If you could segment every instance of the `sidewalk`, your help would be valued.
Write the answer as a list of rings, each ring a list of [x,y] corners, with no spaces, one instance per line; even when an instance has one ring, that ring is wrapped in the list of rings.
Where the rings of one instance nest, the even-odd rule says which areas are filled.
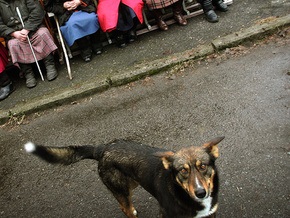
[[[34,89],[26,89],[24,79],[15,81],[16,90],[6,99],[0,102],[0,123],[5,122],[11,116],[25,115],[42,110],[71,102],[76,100],[105,90],[113,86],[121,85],[136,80],[145,76],[155,74],[166,68],[184,61],[191,60],[208,55],[220,50],[237,45],[247,40],[255,40],[290,25],[290,2],[287,0],[281,0],[269,1],[259,0],[259,4],[253,2],[249,0],[242,1],[234,0],[227,13],[217,12],[221,21],[215,24],[209,23],[204,19],[203,15],[189,19],[187,27],[182,27],[175,25],[169,26],[169,31],[163,32],[157,30],[140,36],[136,41],[123,49],[117,48],[113,45],[106,46],[103,54],[99,56],[94,56],[92,61],[88,63],[84,63],[80,58],[74,57],[71,61],[73,80],[69,80],[67,74],[66,65],[58,65],[59,76],[55,81],[49,82],[47,80],[43,82],[38,77],[38,84]]]

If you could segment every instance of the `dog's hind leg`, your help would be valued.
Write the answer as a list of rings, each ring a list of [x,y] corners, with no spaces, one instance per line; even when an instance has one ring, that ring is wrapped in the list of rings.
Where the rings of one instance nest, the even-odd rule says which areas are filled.
[[[133,207],[132,198],[132,193],[133,189],[137,187],[138,183],[122,174],[119,170],[110,168],[108,171],[108,169],[99,171],[103,182],[112,193],[119,203],[121,209],[126,216],[130,218],[137,218],[137,212],[135,208]]]
[[[119,195],[115,193],[113,193],[115,197],[118,201],[120,205],[120,207],[124,214],[129,218],[137,218],[137,212],[135,208],[133,206],[132,202],[132,198],[131,193],[129,196]]]

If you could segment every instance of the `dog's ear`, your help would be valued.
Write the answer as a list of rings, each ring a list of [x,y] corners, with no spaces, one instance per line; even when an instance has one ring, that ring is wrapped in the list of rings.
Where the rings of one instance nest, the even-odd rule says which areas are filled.
[[[225,137],[223,136],[221,137],[219,137],[215,138],[208,142],[203,145],[203,146],[215,159],[218,158],[219,154],[219,150],[217,144],[222,141]]]
[[[174,159],[173,160],[174,152],[170,151],[165,151],[167,152],[158,152],[153,155],[159,157],[162,161],[163,165],[166,170],[168,170],[172,164]]]

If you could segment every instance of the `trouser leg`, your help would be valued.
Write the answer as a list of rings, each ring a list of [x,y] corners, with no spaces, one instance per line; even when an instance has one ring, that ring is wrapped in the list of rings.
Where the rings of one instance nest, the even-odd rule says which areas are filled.
[[[114,32],[114,37],[116,41],[116,45],[120,48],[122,48],[126,46],[127,45],[124,37],[124,31],[116,30]]]
[[[224,0],[212,0],[212,4],[216,7],[217,10],[224,12],[228,11],[228,7],[227,6],[223,1]]]
[[[206,19],[210,22],[215,23],[213,22],[218,22],[218,17],[214,11],[213,9],[212,0],[199,0],[199,2],[201,5],[205,15]]]
[[[182,13],[183,13],[183,8],[182,6],[183,0],[178,0],[180,1],[176,2],[172,5],[173,14],[174,18],[178,24],[183,26],[187,25],[187,22],[185,18]]]
[[[4,71],[0,73],[0,87],[3,87],[9,84],[10,82],[11,84],[11,81],[8,75],[5,71],[4,69]]]
[[[90,42],[87,37],[82,37],[84,38],[81,38],[77,40],[76,41],[76,42],[78,46],[81,51],[81,55],[82,59],[86,62],[89,62],[91,59],[92,51],[91,47]]]
[[[155,19],[159,28],[164,31],[168,30],[168,26],[167,25],[163,20],[162,18],[163,16],[161,9],[155,9],[152,11]]]
[[[90,37],[92,48],[95,54],[98,55],[102,53],[103,48],[101,40],[101,30],[98,30],[97,32],[90,35]]]

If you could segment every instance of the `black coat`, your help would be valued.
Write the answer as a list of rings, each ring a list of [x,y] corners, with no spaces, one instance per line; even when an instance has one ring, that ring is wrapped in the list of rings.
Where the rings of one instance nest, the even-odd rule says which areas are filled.
[[[68,21],[73,12],[74,11],[67,11],[63,6],[64,2],[68,1],[66,0],[44,0],[44,5],[45,9],[47,12],[51,12],[55,14],[55,16],[57,16],[60,26],[64,25],[65,22]],[[80,5],[77,9],[77,10],[86,12],[90,13],[92,12],[96,12],[96,7],[92,1],[90,0],[84,0],[82,1],[88,5],[86,6]]]
[[[25,27],[24,28],[32,32],[36,31],[42,24],[44,17],[45,13],[39,2],[36,0],[0,0],[0,35],[5,38],[10,39],[11,38],[10,33],[23,29],[20,19],[16,11],[16,7],[18,7]]]

